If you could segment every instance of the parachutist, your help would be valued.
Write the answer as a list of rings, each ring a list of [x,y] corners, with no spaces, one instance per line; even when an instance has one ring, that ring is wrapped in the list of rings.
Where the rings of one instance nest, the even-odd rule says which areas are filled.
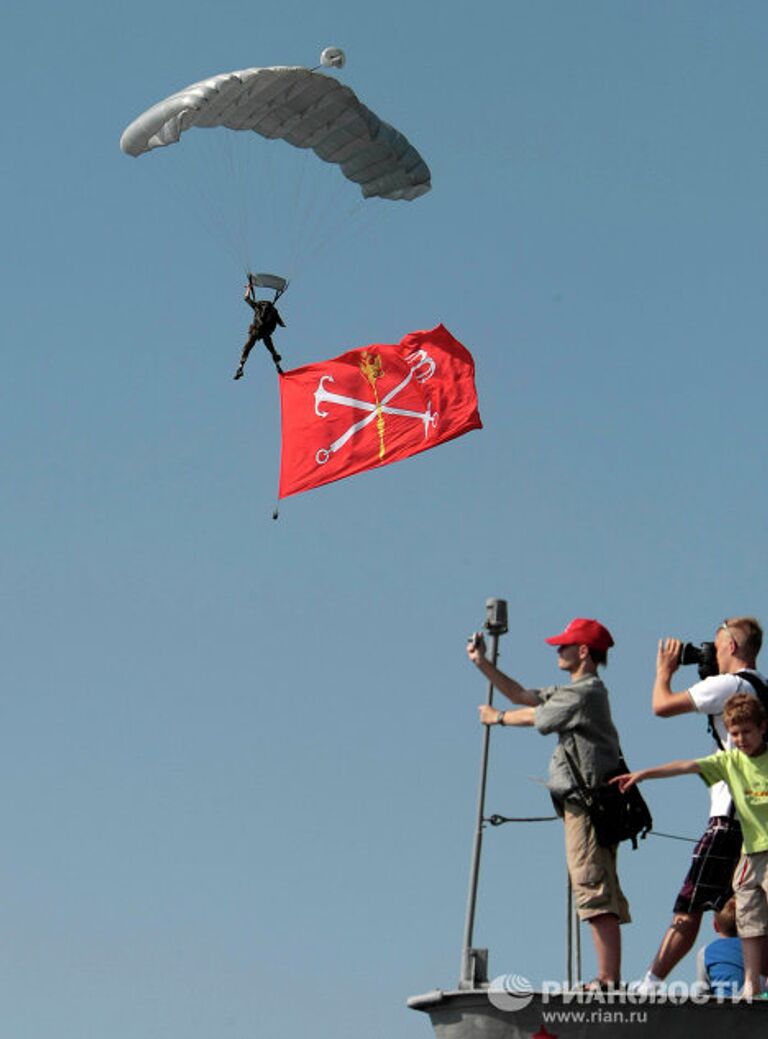
[[[276,351],[271,337],[278,325],[286,327],[273,303],[267,300],[255,300],[253,286],[250,279],[245,290],[244,299],[254,311],[254,317],[249,329],[249,336],[243,348],[239,364],[234,376],[235,380],[242,378],[246,361],[252,348],[257,341],[263,341],[273,359],[277,372],[282,374],[280,363],[281,357]]]

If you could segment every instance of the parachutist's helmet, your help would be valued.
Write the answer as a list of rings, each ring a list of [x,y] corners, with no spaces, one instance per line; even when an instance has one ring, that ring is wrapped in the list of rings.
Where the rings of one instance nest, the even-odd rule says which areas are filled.
[[[344,51],[337,47],[327,47],[322,52],[320,57],[321,65],[324,67],[343,68],[346,59]]]

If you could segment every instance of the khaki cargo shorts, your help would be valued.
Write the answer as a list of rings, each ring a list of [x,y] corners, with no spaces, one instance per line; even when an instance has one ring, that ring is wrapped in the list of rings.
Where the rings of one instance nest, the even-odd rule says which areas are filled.
[[[631,922],[628,903],[621,889],[616,868],[616,847],[606,848],[598,844],[593,826],[585,810],[576,804],[564,803],[564,814],[566,858],[575,903],[580,920],[588,920],[592,917],[607,913],[617,916],[621,924]]]
[[[736,901],[736,922],[739,938],[761,937],[768,934],[768,851],[742,855],[733,877],[733,885]]]

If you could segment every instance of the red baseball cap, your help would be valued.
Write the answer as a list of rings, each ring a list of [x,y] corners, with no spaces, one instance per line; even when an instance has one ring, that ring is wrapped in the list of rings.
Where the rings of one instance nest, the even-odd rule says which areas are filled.
[[[574,618],[561,634],[545,639],[548,644],[558,646],[575,644],[588,646],[595,649],[604,651],[614,645],[614,641],[608,629],[594,619]]]

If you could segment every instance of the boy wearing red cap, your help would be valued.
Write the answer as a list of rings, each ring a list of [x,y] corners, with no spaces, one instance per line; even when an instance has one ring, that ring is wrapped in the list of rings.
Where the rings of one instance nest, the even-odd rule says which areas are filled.
[[[579,917],[590,924],[598,965],[598,975],[589,987],[604,988],[619,984],[621,951],[620,924],[630,921],[628,905],[620,886],[616,868],[616,848],[600,847],[567,759],[575,761],[587,786],[597,785],[606,774],[616,769],[621,756],[618,735],[612,721],[607,690],[596,669],[607,662],[607,651],[614,643],[609,631],[595,619],[575,618],[561,634],[545,640],[558,649],[558,667],[570,674],[569,684],[529,690],[497,668],[485,657],[485,646],[481,636],[471,638],[467,654],[480,671],[509,700],[520,707],[515,710],[502,710],[486,705],[480,706],[480,720],[484,725],[535,726],[541,734],[557,733],[559,742],[550,760],[548,786],[554,803],[565,824],[566,860]]]

